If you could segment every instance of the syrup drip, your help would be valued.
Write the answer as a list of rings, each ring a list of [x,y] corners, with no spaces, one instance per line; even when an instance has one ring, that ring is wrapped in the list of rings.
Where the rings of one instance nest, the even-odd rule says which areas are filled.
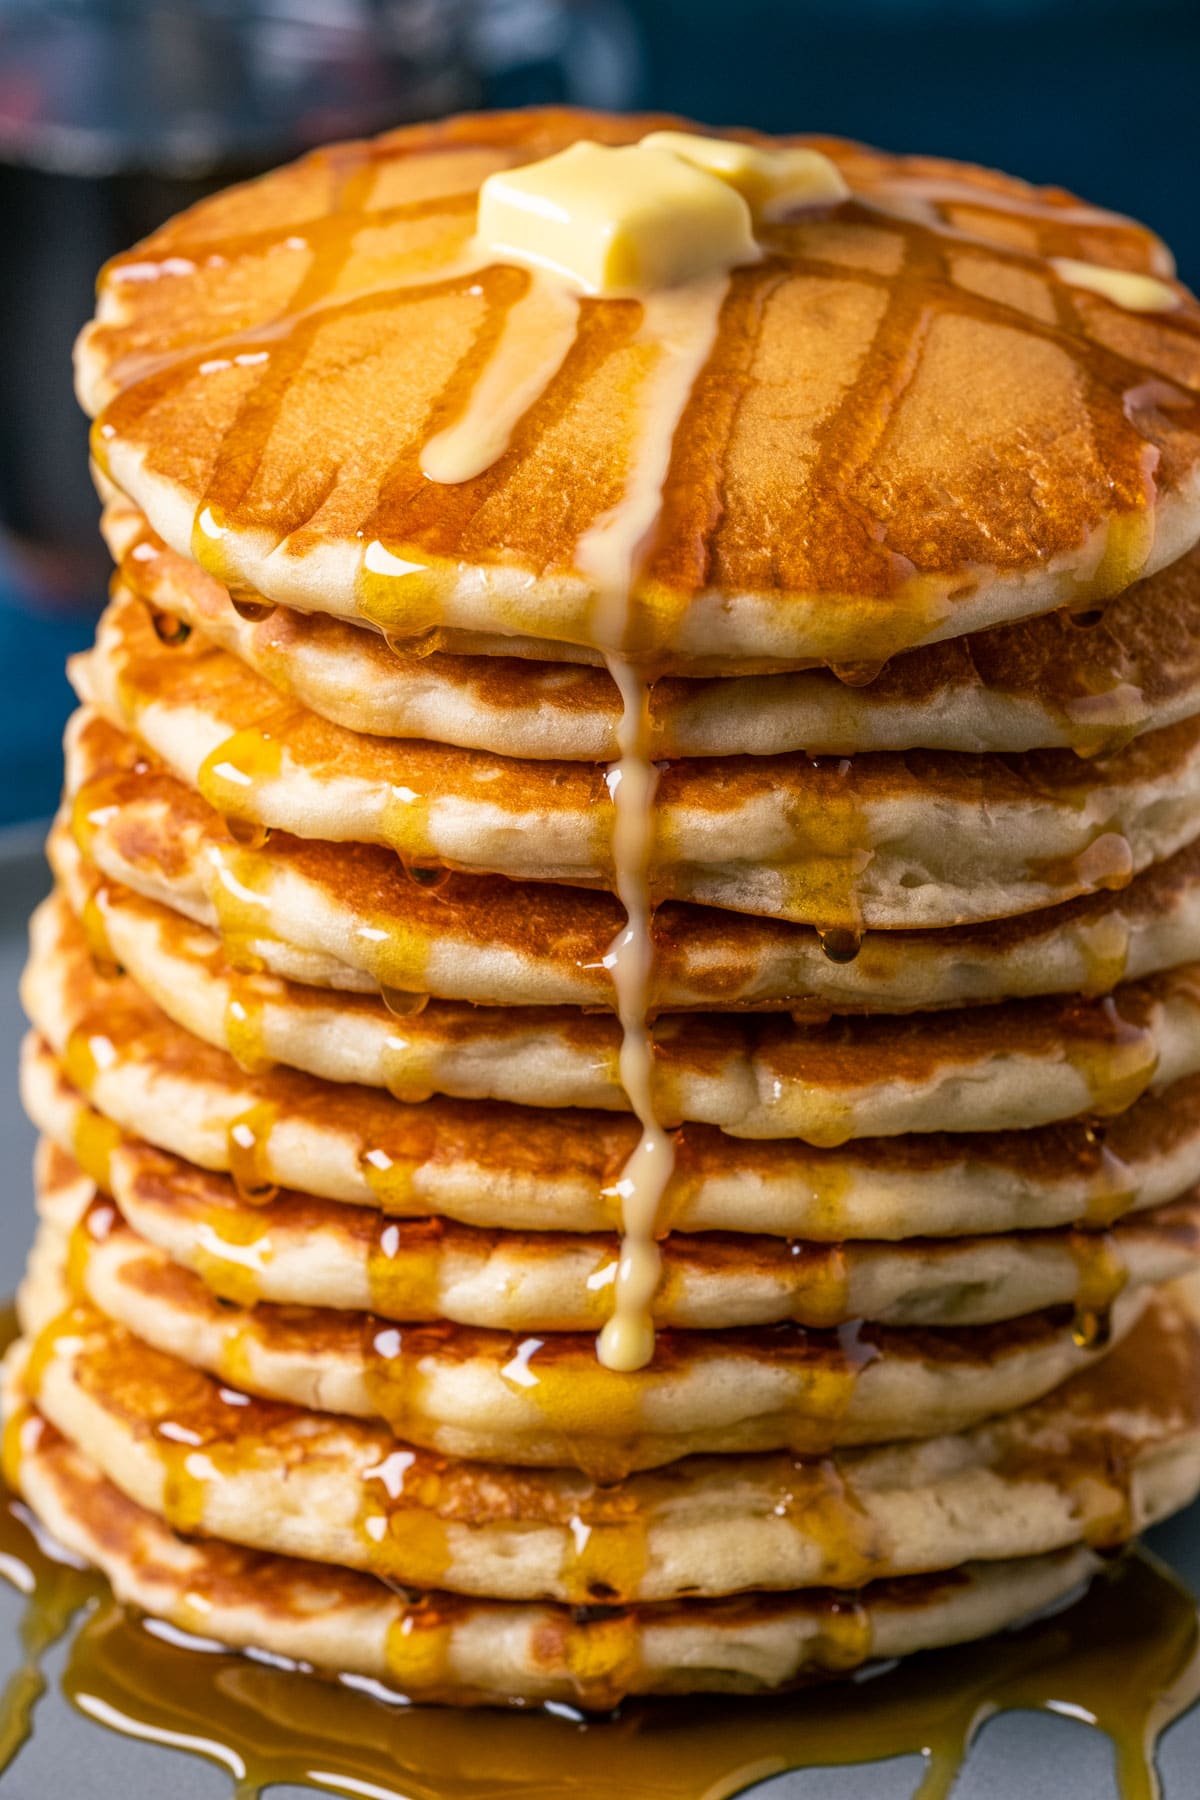
[[[856,959],[862,949],[863,933],[844,927],[830,927],[818,932],[822,952],[829,961],[839,965],[851,963]]]
[[[832,1459],[797,1459],[793,1461],[791,1477],[779,1493],[773,1511],[803,1537],[819,1543],[829,1569],[828,1580],[836,1587],[855,1589],[871,1579],[884,1557],[871,1521]],[[868,1642],[857,1661],[863,1661],[870,1649]]]
[[[407,991],[385,986],[381,988],[381,996],[388,1011],[397,1018],[408,1018],[419,1016],[427,1007],[431,996],[427,993]]]
[[[674,1155],[672,1139],[659,1122],[654,1087],[654,1046],[650,1025],[653,960],[649,871],[654,839],[654,804],[657,776],[648,754],[649,686],[628,666],[612,661],[609,668],[622,692],[623,712],[617,735],[622,758],[609,778],[614,807],[613,852],[617,891],[628,920],[605,957],[613,977],[621,1035],[619,1078],[641,1129],[640,1140],[613,1187],[621,1203],[622,1241],[614,1287],[614,1310],[597,1340],[600,1360],[612,1369],[629,1370],[645,1366],[654,1356],[654,1329],[651,1310],[661,1277],[661,1254],[657,1239],[660,1211],[672,1174]]]
[[[853,767],[851,758],[810,757],[809,761],[821,784],[819,804],[808,806],[780,875],[784,911],[787,917],[809,921],[828,920],[818,933],[825,955],[833,962],[851,962],[861,947],[864,927],[858,881],[873,857],[871,827],[865,811],[845,785]]]
[[[673,1146],[657,1115],[649,1020],[652,1004],[651,875],[657,771],[651,759],[650,679],[624,655],[635,632],[634,586],[662,504],[675,431],[714,343],[729,282],[726,275],[680,290],[646,297],[637,342],[646,346],[651,371],[641,431],[624,497],[593,525],[576,547],[576,565],[596,593],[596,632],[623,703],[617,734],[619,761],[607,778],[614,808],[613,852],[617,891],[628,921],[604,959],[613,979],[622,1031],[620,1077],[641,1128],[640,1140],[615,1186],[622,1205],[623,1238],[614,1289],[614,1311],[598,1339],[599,1358],[614,1369],[633,1370],[650,1362],[655,1344],[651,1307],[662,1273],[657,1238],[660,1210],[672,1174]],[[440,482],[462,483],[483,471],[501,455],[519,418],[544,393],[575,341],[577,302],[547,294],[536,281],[505,306],[499,340],[455,423],[427,442],[421,457],[425,475]]]
[[[248,1204],[258,1206],[269,1204],[276,1196],[278,1188],[271,1173],[267,1145],[276,1120],[276,1108],[268,1102],[259,1102],[229,1124],[227,1136],[227,1153],[229,1172],[237,1193]]]
[[[882,673],[886,665],[883,661],[876,662],[838,662],[829,665],[831,673],[842,685],[852,688],[862,688],[873,684]]]
[[[263,824],[243,820],[232,815],[224,817],[225,827],[233,841],[241,847],[253,850],[264,848],[270,837],[270,827]]]
[[[260,1298],[263,1272],[273,1252],[267,1217],[260,1208],[248,1212],[230,1207],[213,1207],[197,1225],[195,1240],[191,1250],[191,1264],[212,1292],[222,1299],[248,1308]]]
[[[359,1167],[383,1214],[393,1216],[411,1214],[416,1199],[416,1175],[420,1164],[417,1158],[394,1154],[381,1144],[365,1145],[358,1156]]]
[[[232,608],[247,623],[260,623],[270,618],[278,610],[275,603],[259,599],[253,599],[242,593],[235,593],[230,596]]]
[[[1109,756],[1125,748],[1151,720],[1151,710],[1140,687],[1130,682],[1117,682],[1101,692],[1079,695],[1067,701],[1062,710],[1076,754],[1084,759]]]
[[[208,850],[212,876],[208,887],[226,957],[232,968],[239,973],[261,973],[266,965],[256,946],[272,937],[269,895],[259,890],[267,884],[269,872],[264,862],[257,861],[253,851],[213,844]]]
[[[224,1025],[226,1046],[241,1069],[250,1074],[263,1073],[273,1065],[274,1059],[267,1053],[264,1026],[265,1001],[253,984],[253,980],[231,971],[229,978],[229,996],[226,1004]]]
[[[1153,1031],[1122,1017],[1113,994],[1109,994],[1098,1004],[1105,1031],[1105,1040],[1098,1044],[1093,1040],[1077,1047],[1067,1040],[1067,1056],[1087,1083],[1091,1111],[1100,1117],[1113,1116],[1127,1109],[1149,1086],[1158,1067],[1158,1045]]]
[[[274,715],[269,721],[238,731],[215,747],[199,767],[196,784],[203,797],[223,818],[227,830],[236,843],[251,850],[263,847],[269,836],[269,827],[261,817],[262,789],[276,780],[281,772],[289,719]]]
[[[69,1234],[65,1270],[66,1289],[75,1301],[86,1302],[88,1290],[87,1272],[93,1245],[104,1242],[120,1222],[120,1216],[114,1203],[104,1195],[97,1195],[89,1203]],[[57,1336],[57,1327],[51,1327],[49,1343]]]
[[[158,640],[166,647],[177,648],[185,644],[191,636],[192,628],[189,623],[176,615],[151,607],[150,616],[153,629]]]
[[[71,1138],[74,1157],[84,1172],[99,1188],[107,1190],[110,1184],[112,1156],[123,1140],[120,1128],[93,1107],[83,1106],[77,1110],[72,1122]]]
[[[400,1328],[368,1317],[364,1322],[363,1343],[366,1388],[374,1409],[401,1440],[413,1437],[413,1427],[428,1419],[422,1363],[420,1331]],[[436,1342],[436,1328],[431,1328]]]
[[[645,1522],[637,1513],[636,1502],[618,1489],[609,1498],[601,1488],[588,1509],[588,1516],[576,1515],[568,1522],[569,1546],[559,1574],[569,1599],[580,1604],[610,1601],[636,1593],[648,1560]]]
[[[1134,1205],[1139,1195],[1139,1185],[1131,1167],[1108,1145],[1103,1125],[1095,1124],[1086,1127],[1087,1159],[1084,1167],[1091,1181],[1083,1221],[1094,1230],[1109,1227]]]
[[[1124,979],[1128,964],[1132,928],[1125,916],[1118,911],[1103,913],[1093,921],[1083,923],[1079,928],[1078,935],[1085,962],[1085,972],[1080,991],[1087,996],[1109,993]]]
[[[1073,859],[1073,875],[1079,891],[1089,892],[1099,890],[1119,891],[1128,886],[1136,871],[1131,847],[1125,837],[1117,832],[1106,832],[1097,837],[1086,849]]]
[[[162,1510],[167,1522],[180,1533],[193,1534],[200,1529],[206,1513],[208,1483],[214,1468],[194,1432],[182,1431],[168,1419],[154,1427],[153,1443],[163,1471]]]
[[[373,1240],[368,1253],[368,1279],[372,1308],[389,1320],[405,1322],[434,1320],[440,1315],[440,1251],[444,1231],[438,1219],[400,1223],[381,1214],[375,1225]]]
[[[435,892],[444,887],[450,879],[451,871],[447,868],[415,865],[401,857],[401,866],[406,877],[415,885],[427,891]]]
[[[79,916],[93,964],[98,974],[105,980],[117,979],[123,971],[111,945],[100,893],[89,894],[83,905]]]
[[[578,326],[579,301],[557,282],[531,279],[525,293],[507,309],[500,336],[458,419],[426,442],[421,453],[421,469],[428,479],[449,485],[465,482],[484,472],[505,453],[516,425],[544,393],[573,346]]]
[[[384,1579],[433,1587],[439,1586],[452,1560],[446,1527],[436,1513],[440,1477],[429,1459],[418,1459],[411,1450],[397,1448],[363,1471],[357,1532],[366,1552],[367,1568]]]
[[[805,1240],[789,1242],[788,1249],[800,1266],[791,1316],[814,1328],[832,1328],[846,1323],[850,1289],[847,1257],[844,1243],[834,1241],[819,1246]]]
[[[1126,1285],[1128,1272],[1112,1232],[1075,1230],[1070,1235],[1070,1248],[1078,1273],[1072,1332],[1075,1342],[1082,1348],[1099,1350],[1106,1347],[1111,1339],[1111,1319],[1113,1303]]]

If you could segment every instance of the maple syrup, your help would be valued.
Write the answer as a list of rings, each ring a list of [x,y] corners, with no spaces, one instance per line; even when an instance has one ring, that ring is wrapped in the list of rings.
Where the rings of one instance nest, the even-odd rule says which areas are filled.
[[[543,1800],[694,1800],[702,1794],[718,1800],[791,1769],[862,1766],[913,1754],[925,1761],[920,1800],[947,1800],[977,1734],[990,1718],[1015,1709],[1034,1709],[1075,1719],[1105,1734],[1112,1743],[1121,1800],[1159,1800],[1154,1758],[1159,1736],[1200,1698],[1200,1635],[1195,1601],[1175,1576],[1151,1554],[1136,1548],[1109,1564],[1074,1604],[990,1640],[915,1656],[847,1683],[829,1683],[768,1699],[704,1698],[628,1703],[610,1718],[585,1719],[567,1707],[467,1711],[408,1703],[374,1683],[344,1683],[216,1648],[122,1608],[102,1580],[45,1538],[21,1500],[0,1500],[0,1575],[22,1594],[21,1661],[0,1698],[0,1768],[9,1768],[33,1728],[36,1707],[47,1686],[41,1660],[56,1641],[69,1637],[61,1691],[77,1712],[108,1729],[206,1758],[229,1772],[231,1798],[255,1800],[272,1785],[290,1783],[336,1794],[370,1793],[382,1800],[489,1800],[498,1792],[525,1792],[534,1778]],[[392,1666],[436,1665],[439,1646],[435,1614],[429,1630],[393,1647]],[[825,1634],[852,1653],[858,1624],[852,1600],[830,1608]]]
[[[227,1156],[230,1175],[240,1198],[252,1205],[267,1205],[275,1196],[279,1188],[271,1172],[268,1147],[269,1138],[277,1118],[277,1110],[269,1101],[257,1103],[230,1123],[227,1133]]]

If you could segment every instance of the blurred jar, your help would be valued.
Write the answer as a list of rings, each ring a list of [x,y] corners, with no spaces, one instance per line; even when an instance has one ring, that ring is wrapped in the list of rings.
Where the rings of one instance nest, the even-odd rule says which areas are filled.
[[[96,503],[86,471],[86,429],[72,396],[70,364],[71,339],[91,311],[95,273],[104,260],[207,191],[277,164],[319,142],[472,106],[558,100],[620,107],[631,99],[639,70],[636,41],[621,0],[200,0],[109,0],[105,3],[0,0],[0,219],[4,232],[0,312],[4,402],[0,410],[0,578],[46,595],[100,592],[103,563],[95,533]]]

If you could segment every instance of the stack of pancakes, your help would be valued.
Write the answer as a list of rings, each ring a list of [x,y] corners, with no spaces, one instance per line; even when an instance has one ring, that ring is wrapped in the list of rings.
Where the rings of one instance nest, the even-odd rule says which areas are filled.
[[[464,119],[331,150],[196,207],[108,269],[78,357],[117,572],[93,650],[74,662],[64,807],[49,845],[57,889],[33,921],[24,1095],[40,1131],[39,1227],[7,1380],[6,1470],[42,1521],[140,1607],[213,1638],[442,1699],[565,1700],[604,1709],[629,1693],[762,1689],[988,1631],[1068,1595],[1114,1547],[1200,1487],[1200,417],[1200,313],[1150,232],[1064,195],[976,169],[824,142],[850,198],[778,221],[722,287],[706,335],[653,299],[570,299],[516,266],[465,257],[483,177],[585,137],[627,143],[658,122],[538,112]],[[627,1275],[639,1156],[654,1139],[670,1168],[652,1223],[660,1259],[643,1354],[597,1355]],[[638,1016],[617,1004],[614,964],[651,913]],[[628,552],[619,606],[589,576],[600,539]],[[640,859],[618,829],[621,789],[646,797]],[[425,472],[432,441],[476,452],[455,482]],[[631,1106],[628,1056],[646,1034],[649,1102]]]

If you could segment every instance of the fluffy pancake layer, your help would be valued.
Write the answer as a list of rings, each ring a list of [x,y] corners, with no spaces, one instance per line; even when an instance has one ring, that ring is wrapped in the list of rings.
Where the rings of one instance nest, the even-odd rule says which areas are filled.
[[[931,1330],[864,1324],[826,1332],[786,1324],[769,1328],[660,1334],[653,1362],[632,1374],[598,1368],[592,1334],[523,1335],[439,1324],[400,1327],[365,1315],[319,1308],[224,1304],[195,1276],[140,1239],[109,1209],[85,1215],[71,1274],[79,1293],[145,1341],[258,1396],[358,1418],[383,1419],[402,1440],[449,1455],[539,1467],[575,1467],[606,1481],[693,1455],[783,1450],[819,1455],[834,1447],[939,1435],[1036,1400],[1120,1341],[1146,1308],[1147,1292],[1126,1289],[1111,1307],[1104,1343],[1083,1342],[1070,1312],[1042,1312],[988,1326]],[[63,1308],[67,1241],[43,1225],[22,1288],[22,1318],[36,1331]]]
[[[1061,746],[1089,755],[1151,728],[1173,724],[1200,709],[1200,552],[1195,551],[1078,619],[1061,611],[900,655],[873,676],[870,665],[773,675],[656,681],[650,699],[650,752],[656,761],[689,757],[787,754],[836,755],[922,748],[964,753],[1016,752]],[[276,690],[347,730],[374,736],[430,740],[510,757],[604,763],[617,758],[618,688],[604,669],[582,663],[412,650],[347,622],[280,607],[249,618],[237,610],[227,589],[190,559],[168,549],[131,504],[118,496],[105,508],[104,532],[126,586],[150,608],[160,635],[169,641],[194,628],[270,682]]]
[[[648,873],[652,900],[684,900],[832,928],[942,926],[1021,913],[1129,881],[1133,874],[1183,848],[1200,830],[1200,723],[1185,719],[1091,762],[1059,749],[1002,757],[913,751],[824,760],[802,755],[671,762],[659,772]],[[280,697],[270,684],[197,635],[175,649],[160,644],[142,604],[120,592],[100,624],[95,648],[71,664],[79,695],[242,829],[275,829],[305,840],[383,846],[407,863],[612,889],[615,809],[602,766],[526,762],[425,742],[363,737]]]
[[[231,1058],[171,1023],[128,977],[101,974],[83,958],[30,962],[22,997],[42,1039],[30,1038],[22,1070],[26,1104],[41,1128],[61,1143],[76,1143],[89,1169],[101,1167],[116,1126],[208,1169],[229,1171],[252,1196],[281,1185],[410,1217],[435,1213],[470,1224],[575,1231],[610,1229],[620,1218],[614,1183],[637,1138],[633,1119],[607,1113],[446,1100],[402,1103],[379,1090],[329,1082],[281,1067],[249,1074]],[[794,1139],[753,1142],[693,1123],[679,1132],[669,1210],[672,1228],[748,1231],[824,1240],[1009,1230],[1083,1221],[1104,1225],[1132,1206],[1158,1205],[1200,1180],[1200,1136],[1195,1125],[1195,1077],[1144,1095],[1100,1130],[1085,1119],[1029,1131],[910,1135],[889,1139],[857,1139],[832,1150]],[[82,1094],[111,1122],[106,1133],[89,1137]]]
[[[449,873],[427,881],[379,846],[304,841],[278,832],[264,849],[234,842],[214,810],[102,719],[77,715],[67,741],[68,792],[77,841],[105,877],[221,933],[232,961],[313,984],[362,989],[383,987],[495,1005],[613,1006],[613,987],[604,959],[625,915],[612,896],[579,889]],[[1200,936],[1200,845],[1194,844],[1127,885],[1113,862],[1103,879],[1120,887],[1027,916],[948,931],[872,931],[847,945],[803,927],[667,902],[655,914],[653,1008],[788,1007],[896,1012],[1034,994],[1108,991],[1124,975],[1136,976],[1193,959]],[[71,853],[59,837],[51,856],[64,870]],[[1095,873],[1109,855],[1125,860],[1110,837]]]
[[[1045,1000],[890,1019],[793,1020],[785,1015],[661,1016],[653,1030],[658,1114],[667,1124],[687,1120],[718,1125],[736,1137],[789,1137],[832,1146],[856,1137],[940,1130],[976,1131],[1035,1126],[1086,1112],[1100,1117],[1123,1110],[1153,1083],[1161,1088],[1200,1072],[1200,965],[1190,965],[1091,1001]],[[235,974],[210,935],[180,922],[165,909],[141,901],[132,908],[104,907],[98,914],[108,947],[139,988],[182,1028],[228,1052],[252,1074],[280,1062],[328,1080],[384,1087],[401,1100],[419,1102],[437,1093],[526,1104],[628,1110],[618,1071],[621,1032],[614,1021],[565,1009],[477,1010],[438,1001],[400,1019],[383,1001]],[[61,898],[49,901],[34,918],[29,982],[68,980],[85,990],[92,982],[85,931]]]
[[[616,1235],[486,1230],[435,1219],[406,1220],[283,1190],[266,1207],[242,1196],[231,1181],[133,1139],[111,1140],[98,1177],[134,1231],[182,1267],[194,1271],[220,1299],[367,1311],[403,1322],[449,1321],[488,1329],[580,1332],[599,1329],[611,1312],[618,1246]],[[797,1322],[817,1329],[867,1319],[895,1325],[969,1325],[1070,1305],[1080,1333],[1101,1336],[1106,1312],[1120,1290],[1175,1279],[1191,1267],[1200,1241],[1195,1189],[1172,1204],[1130,1215],[1107,1231],[1037,1231],[1006,1235],[825,1244],[733,1233],[671,1234],[663,1244],[664,1273],[652,1310],[656,1325],[695,1330]],[[46,1140],[39,1159],[39,1212],[58,1232],[71,1232],[92,1202],[94,1186],[70,1153],[70,1145],[104,1142],[107,1128],[100,1116],[80,1108],[64,1140]]]

